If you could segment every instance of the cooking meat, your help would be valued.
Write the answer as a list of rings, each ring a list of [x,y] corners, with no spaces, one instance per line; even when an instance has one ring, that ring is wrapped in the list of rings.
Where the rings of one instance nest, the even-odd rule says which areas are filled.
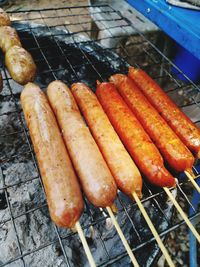
[[[113,202],[116,196],[117,188],[113,177],[103,157],[88,128],[82,118],[74,98],[69,88],[63,83],[59,81],[54,81],[48,86],[47,93],[51,105],[54,111],[63,134],[64,140],[75,169],[79,177],[85,194],[90,202],[97,207],[106,207],[112,205]]]
[[[197,158],[200,158],[200,131],[198,127],[182,112],[170,98],[148,74],[141,70],[130,67],[129,70],[129,77],[132,78],[139,88],[148,99],[151,103],[158,111],[160,114],[179,137],[186,146],[194,153]]]
[[[128,107],[119,94],[113,83],[102,83],[97,86],[96,94],[98,98],[113,126],[117,133],[137,165],[140,170],[152,184],[162,187],[171,187],[175,185],[175,180],[169,172],[165,168],[163,163],[163,159],[155,145],[152,142],[150,138],[144,130],[139,122]]]
[[[21,102],[26,121],[34,148],[46,194],[49,209],[52,220],[59,226],[72,228],[79,218],[83,210],[83,202],[79,184],[68,155],[55,118],[46,97],[45,96],[38,86],[32,83],[28,83],[25,87],[21,94]]]
[[[153,141],[160,151],[166,161],[172,168],[178,172],[184,171],[186,170],[190,172],[194,163],[194,157],[188,149],[182,142],[165,121],[159,114],[155,108],[153,107],[131,79],[125,75],[121,74],[117,74],[112,76],[111,76],[110,80],[116,85],[119,92],[125,101],[136,117],[140,122],[145,130],[149,135]]]
[[[75,83],[71,87],[73,95],[92,133],[94,138],[102,153],[120,190],[130,196],[135,192],[141,197],[142,179],[139,171],[128,153],[124,147],[117,134],[111,124],[108,118],[98,100],[96,96],[89,87],[82,83]]]

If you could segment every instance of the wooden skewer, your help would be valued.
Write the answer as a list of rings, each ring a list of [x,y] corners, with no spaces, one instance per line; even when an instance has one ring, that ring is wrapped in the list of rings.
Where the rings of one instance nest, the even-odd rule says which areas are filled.
[[[154,226],[145,209],[139,198],[135,192],[132,194],[142,214],[150,229],[158,244],[163,254],[164,255],[167,262],[170,267],[175,267],[174,263],[173,263],[171,258],[169,254],[160,237]]]
[[[118,213],[118,209],[116,205],[113,203],[110,207],[110,208],[114,214],[117,214]]]
[[[133,264],[133,266],[138,267],[139,267],[139,265],[129,245],[119,225],[113,213],[111,208],[110,207],[106,207],[106,208],[111,219],[119,235],[124,246],[125,247],[128,254]]]
[[[200,193],[200,188],[198,184],[196,183],[195,178],[193,178],[191,174],[188,172],[186,171],[184,172],[193,185],[196,190]]]
[[[200,236],[188,218],[185,213],[180,206],[168,188],[165,187],[163,188],[170,199],[176,208],[177,210],[180,214],[192,232],[200,244]]]
[[[92,267],[96,267],[96,264],[90,250],[87,242],[82,229],[80,224],[78,220],[75,225],[76,228],[82,243],[86,254],[90,265]]]

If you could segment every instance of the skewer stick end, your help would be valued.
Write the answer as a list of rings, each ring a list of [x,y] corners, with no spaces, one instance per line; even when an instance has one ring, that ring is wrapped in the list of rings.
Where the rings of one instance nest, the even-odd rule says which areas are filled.
[[[134,267],[139,267],[139,265],[129,245],[123,233],[122,232],[122,231],[119,224],[118,223],[114,215],[112,210],[112,206],[108,207],[106,207],[107,210],[114,226],[115,226],[116,230],[118,233],[124,246],[125,247],[128,254],[132,262]],[[116,209],[116,206],[115,207]]]
[[[183,219],[186,223],[187,225],[190,229],[200,244],[200,236],[199,234],[193,225],[190,221],[189,219],[181,207],[178,203],[177,201],[168,188],[165,187],[163,188],[170,199],[176,208],[178,212],[179,212]]]
[[[175,267],[175,266],[172,261],[170,256],[167,251],[159,235],[147,213],[143,205],[136,192],[133,192],[132,195],[136,202],[144,218],[150,229],[158,244],[163,254],[164,255],[167,262],[170,267]]]
[[[188,178],[189,174],[192,178],[195,178],[195,175],[192,169],[190,168],[189,168],[184,171],[184,172]]]
[[[116,205],[113,203],[110,207],[113,213],[116,214],[118,213],[118,209]]]
[[[76,228],[80,238],[86,254],[90,265],[92,267],[96,267],[96,264],[90,250],[85,237],[79,221],[77,221],[75,225]]]
[[[96,84],[97,86],[101,84],[102,83],[98,80],[97,79]]]
[[[70,228],[70,229],[73,233],[77,233],[77,228],[76,223],[75,225]]]

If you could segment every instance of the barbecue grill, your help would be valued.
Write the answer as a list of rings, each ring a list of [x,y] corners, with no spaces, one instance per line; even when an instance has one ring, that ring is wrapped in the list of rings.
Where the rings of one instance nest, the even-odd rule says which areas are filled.
[[[199,107],[200,87],[185,76],[183,72],[172,63],[167,50],[163,52],[158,39],[159,32],[145,34],[140,32],[128,19],[108,5],[98,5],[94,7],[86,6],[57,8],[51,9],[16,11],[9,14],[25,48],[32,54],[38,68],[38,72],[35,82],[44,90],[51,81],[59,79],[70,85],[74,82],[81,81],[86,83],[95,91],[96,80],[106,81],[110,75],[118,72],[126,73],[129,64],[142,68],[154,78],[196,124],[200,126],[199,114]],[[42,182],[20,104],[19,98],[22,87],[11,79],[4,65],[3,56],[1,53],[0,68],[3,74],[4,88],[0,96],[0,230],[0,266],[88,266],[87,259],[77,233],[69,230],[59,228],[52,223],[49,216]],[[130,260],[121,242],[106,210],[94,208],[85,198],[85,209],[80,221],[82,227],[97,266],[131,266]],[[136,204],[120,192],[115,203],[118,209],[116,217],[125,236],[141,266],[152,266],[161,254],[159,248]],[[142,202],[159,234],[162,239],[166,240],[169,234],[179,231],[179,227],[186,227],[184,221],[180,215],[176,214],[174,206],[163,189],[156,188],[144,181],[143,195]],[[200,218],[200,210],[192,201],[192,194],[194,187],[184,174],[177,175],[173,173],[179,180],[176,189],[170,189],[174,196],[180,203],[192,222],[197,222]],[[128,36],[130,32],[135,34],[128,37],[127,40],[112,47],[105,47],[98,43],[103,39],[114,38],[121,39],[120,32],[126,32]],[[92,18],[96,18],[97,14],[101,15],[102,19],[97,19],[96,24],[101,25],[101,30],[109,32],[110,36],[103,37],[93,33],[97,30],[91,27]],[[188,82],[183,82],[177,79],[175,74],[182,74]],[[199,176],[200,169],[197,162],[193,170],[196,176]],[[177,71],[173,76],[170,71],[172,67]],[[114,29],[121,29],[116,33],[112,35]],[[112,26],[108,27],[108,21]]]

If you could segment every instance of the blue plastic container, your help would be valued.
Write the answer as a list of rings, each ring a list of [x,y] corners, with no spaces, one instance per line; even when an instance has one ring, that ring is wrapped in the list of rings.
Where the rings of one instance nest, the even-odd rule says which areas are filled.
[[[200,81],[200,60],[198,59],[187,50],[178,44],[176,45],[177,51],[176,55],[173,61],[175,65],[179,67],[193,82],[197,82]],[[172,67],[171,71],[175,76],[181,80],[186,81],[188,80],[176,69],[177,68]]]

